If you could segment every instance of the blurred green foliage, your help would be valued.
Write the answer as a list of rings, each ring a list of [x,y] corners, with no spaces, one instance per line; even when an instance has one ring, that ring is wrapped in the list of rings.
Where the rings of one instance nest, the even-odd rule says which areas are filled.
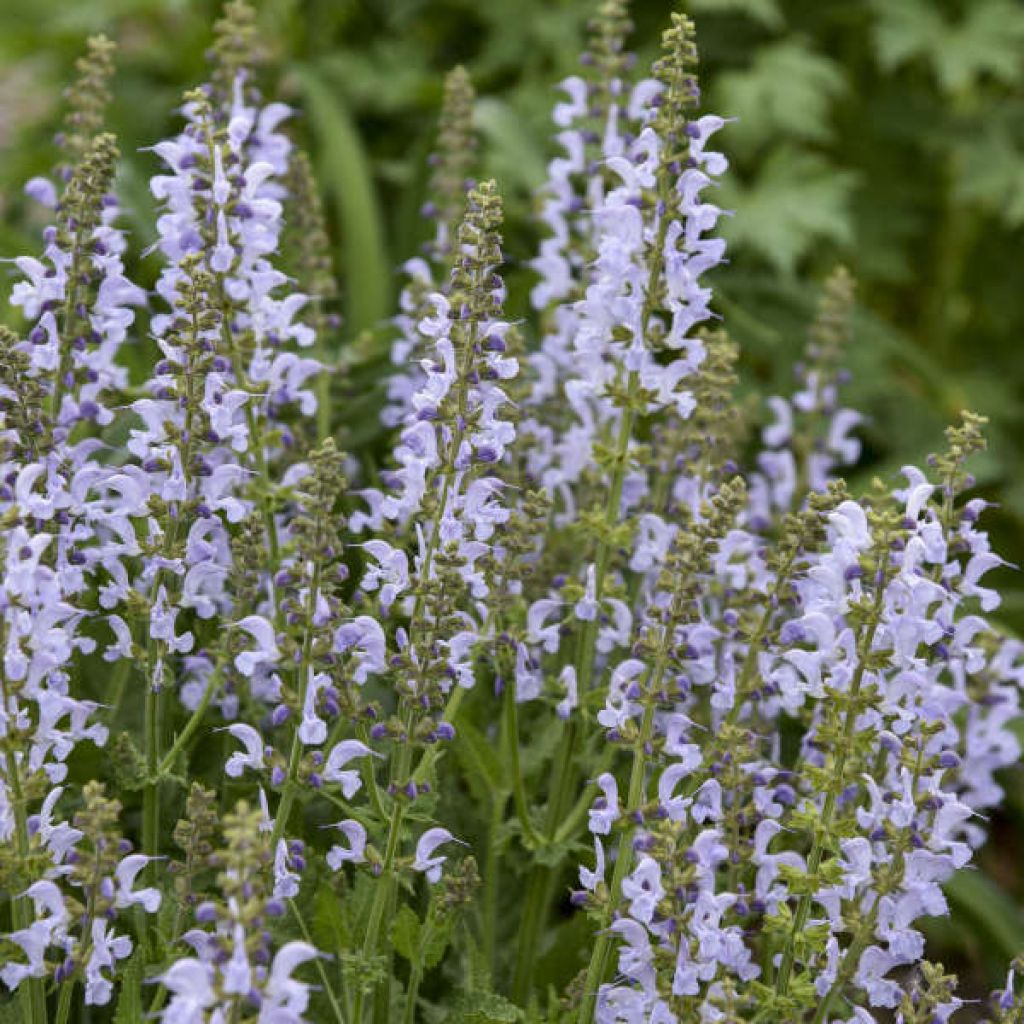
[[[718,308],[743,352],[748,388],[787,389],[823,275],[841,259],[861,281],[849,402],[866,414],[864,475],[889,476],[941,443],[941,429],[965,406],[991,417],[989,454],[977,466],[980,487],[999,506],[990,520],[998,549],[1013,562],[1024,561],[1024,281],[1024,4],[1016,0],[684,0],[699,29],[706,108],[737,120],[719,138],[733,165],[719,199],[736,214],[725,223],[733,260],[717,277]],[[552,148],[549,116],[557,81],[575,70],[591,2],[585,0],[260,0],[269,86],[302,109],[293,130],[313,155],[335,230],[346,321],[336,343],[359,355],[355,375],[342,389],[343,417],[354,439],[377,437],[387,327],[402,260],[416,253],[428,230],[419,218],[444,70],[461,61],[477,84],[483,174],[497,177],[510,211],[507,241],[512,291],[524,283],[537,236],[530,212]],[[145,184],[157,161],[144,148],[172,131],[180,92],[204,76],[204,52],[218,5],[204,0],[0,0],[0,257],[35,250],[39,231],[19,192],[26,177],[50,170],[61,89],[86,34],[103,30],[121,45],[112,122],[125,155],[121,186],[139,250],[153,241],[152,207]],[[973,953],[983,987],[1024,931],[1024,918],[998,885],[1023,893],[1016,865],[1024,834],[1024,787],[1013,777],[1008,809],[984,858],[992,878],[950,894],[966,925],[938,935]],[[634,0],[635,48],[646,64],[673,5],[669,0]],[[1024,629],[1024,591],[1017,573],[1002,572],[1006,627]],[[153,280],[154,261],[142,259],[135,269],[142,284]]]

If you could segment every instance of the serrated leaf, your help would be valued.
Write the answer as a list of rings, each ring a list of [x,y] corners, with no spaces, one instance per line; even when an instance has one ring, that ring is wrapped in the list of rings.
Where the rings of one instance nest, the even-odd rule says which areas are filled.
[[[734,182],[723,182],[719,204],[733,210],[736,215],[722,222],[722,233],[730,243],[757,252],[782,273],[791,274],[798,260],[809,252],[814,245],[823,241],[846,244],[853,238],[848,204],[857,178],[855,172],[836,169],[820,155],[779,146],[764,163],[757,179],[748,187],[737,186]]]
[[[980,138],[972,139],[959,148],[958,170],[955,191],[957,198],[974,204],[997,217],[1001,222],[1012,228],[1024,225],[1024,150],[1016,146],[1006,131],[988,131]]]
[[[873,0],[878,16],[875,33],[876,50],[880,65],[890,70],[918,57],[927,58],[942,88],[950,94],[963,90],[985,74],[1008,83],[1019,81],[1024,70],[1024,8],[1010,0],[977,0],[968,6],[963,19],[955,23],[946,21],[934,5],[918,0],[902,0],[896,4],[883,0]]]
[[[886,0],[873,0],[873,6],[877,14],[874,35],[876,55],[883,69],[892,70],[921,54],[929,52],[939,44],[944,31],[944,23],[940,14],[932,5],[915,0],[902,0],[894,5]]]
[[[411,963],[415,963],[419,956],[419,949],[422,931],[422,925],[416,913],[407,905],[403,905],[395,916],[391,929],[391,939],[393,947],[398,954]]]
[[[1022,67],[1022,46],[1024,42],[1024,10],[1017,4],[1001,0],[986,3],[976,2],[969,6],[964,21],[947,35],[941,47],[933,56],[936,74],[941,84],[950,92],[955,92],[969,85],[974,79],[986,74],[1008,83],[1019,81]]]
[[[523,1015],[519,1008],[503,997],[495,993],[483,991],[466,992],[458,997],[447,1020],[451,1024],[504,1024],[521,1020]]]
[[[730,147],[737,144],[750,147],[781,136],[822,141],[832,134],[829,119],[832,101],[846,90],[846,82],[839,64],[795,41],[784,41],[761,47],[748,70],[723,73],[719,79],[716,107],[738,121],[728,129]]]
[[[311,929],[318,948],[330,951],[346,948],[350,938],[342,908],[342,901],[336,892],[328,885],[321,885],[316,888],[313,900],[312,924]]]
[[[422,964],[425,969],[431,969],[437,966],[443,958],[450,942],[453,920],[450,916],[439,922],[435,921],[427,932],[422,951]]]
[[[693,13],[706,14],[742,14],[770,29],[779,29],[786,23],[777,0],[690,0],[688,7]]]

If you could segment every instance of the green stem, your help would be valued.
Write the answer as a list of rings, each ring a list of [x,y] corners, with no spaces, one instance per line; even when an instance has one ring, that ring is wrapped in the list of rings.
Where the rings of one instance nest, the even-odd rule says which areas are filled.
[[[119,716],[127,689],[127,681],[134,663],[131,658],[121,658],[115,667],[112,680],[113,698],[110,703],[109,723],[112,731]]]
[[[60,354],[59,363],[54,380],[54,389],[51,396],[51,422],[55,426],[58,420],[64,392],[64,378],[71,368],[72,363],[71,328],[77,302],[78,286],[81,273],[81,254],[82,246],[80,228],[75,228],[71,247],[72,261],[67,278],[67,293],[62,311],[62,327],[60,339]]]
[[[71,1006],[71,999],[75,985],[75,980],[73,976],[61,984],[61,987],[56,1020],[56,1024],[66,1024],[69,1018]]]
[[[399,798],[394,801],[389,827],[381,875],[375,890],[363,945],[363,957],[368,959],[376,954],[380,938],[380,931],[385,911],[391,903],[394,892],[394,863],[396,859],[406,804]],[[432,749],[423,753],[419,763],[411,776],[411,781],[422,782],[439,755],[437,751]],[[412,748],[409,743],[400,748],[393,779],[404,779],[411,767]],[[454,721],[466,691],[460,687],[454,687],[445,709],[445,717],[450,723]],[[356,995],[352,1019],[354,1024],[361,1024],[367,992],[360,987]],[[408,733],[413,709],[408,709],[406,713]]]
[[[867,661],[881,614],[885,590],[885,579],[877,587],[873,606],[858,648],[858,662],[848,693],[844,717],[842,737],[836,750],[832,785],[829,789],[822,812],[821,820],[817,825],[807,863],[807,875],[812,878],[817,875],[825,852],[826,839],[831,839],[838,798],[845,786],[845,769],[858,715],[857,703],[867,665]],[[785,944],[776,981],[776,993],[781,996],[787,995],[794,962],[797,938],[803,933],[811,908],[814,892],[812,887],[801,896],[794,915],[792,927]],[[887,542],[882,549],[887,552]]]
[[[394,880],[393,867],[396,858],[402,823],[405,811],[405,804],[396,799],[393,807],[381,876],[375,890],[362,949],[363,958],[367,960],[376,954],[384,911],[390,900]],[[367,993],[366,988],[360,987],[356,994],[352,1019],[354,1024],[362,1024],[364,1005]]]
[[[612,551],[609,533],[619,518],[622,494],[629,461],[629,447],[635,424],[636,412],[634,408],[640,383],[640,373],[630,370],[626,382],[626,391],[615,445],[613,471],[606,502],[604,521],[606,532],[599,540],[595,561],[595,593],[597,602],[601,600]],[[559,757],[559,772],[549,805],[546,834],[551,836],[563,820],[576,778],[571,768],[576,739],[577,724],[575,716],[565,730]],[[652,251],[640,321],[645,331],[658,302],[658,285],[662,275],[669,217],[663,214],[659,220]],[[599,617],[587,621],[579,636],[574,664],[577,684],[582,694],[591,690]],[[672,185],[667,174],[660,174],[658,184],[659,196],[668,207]]]
[[[519,751],[518,708],[516,700],[515,686],[511,683],[505,686],[504,702],[506,738],[516,811],[527,843],[534,847],[540,847],[546,840],[535,828],[530,818],[522,775]]]
[[[29,839],[24,800],[16,761],[11,751],[5,751],[6,777],[11,785],[15,823],[15,835],[19,859],[24,863],[29,853]],[[29,977],[26,982],[26,1001],[28,1005],[28,1015],[26,1020],[34,1024],[40,1024],[46,1020],[46,1006],[42,978]],[[32,918],[24,896],[12,894],[12,923],[15,931],[21,931],[29,927]],[[4,694],[4,706],[7,706],[6,690],[0,683],[0,689]]]
[[[482,906],[484,959],[491,977],[494,977],[496,963],[498,890],[501,855],[500,854],[500,832],[507,803],[507,793],[493,795],[492,811],[488,829],[488,837],[483,884]]]
[[[157,770],[157,776],[163,776],[172,769],[177,758],[183,751],[201,724],[202,720],[216,690],[223,667],[223,661],[215,666],[209,677],[200,701],[181,732],[170,749],[159,763]]]
[[[584,788],[573,807],[564,818],[563,822],[554,836],[552,841],[556,846],[565,842],[577,833],[590,808],[592,801],[592,789],[590,785]],[[594,770],[595,777],[609,770],[612,766],[616,750],[614,746],[608,745],[601,753],[600,758]]]
[[[597,931],[591,958],[587,971],[578,1019],[583,1024],[592,1019],[598,989],[606,975],[608,958],[614,938],[610,930],[612,916],[617,908],[622,885],[632,861],[632,830],[626,828],[620,838],[616,862],[602,922]],[[650,740],[654,723],[655,701],[650,697],[646,704],[640,732],[634,746],[626,810],[631,811],[640,807],[643,801],[646,766],[645,749]],[[660,677],[668,654],[664,658],[660,658],[656,667],[660,670],[650,690],[656,692],[660,684]]]
[[[319,955],[315,960],[316,967],[322,983],[324,991],[331,1005],[336,1020],[341,1024],[347,1024],[347,1019],[337,998],[334,993],[322,959]],[[289,907],[304,939],[310,946],[316,946],[303,918],[293,900],[288,900]]]
[[[148,779],[143,796],[143,851],[147,856],[154,857],[158,854],[159,811],[158,752],[158,731],[157,710],[158,692],[153,688],[151,676],[147,681],[144,724],[146,763]]]
[[[279,841],[283,835],[296,794],[298,772],[301,761],[303,744],[299,732],[299,726],[297,722],[294,729],[286,779],[273,830],[271,842],[271,851],[276,850]],[[318,561],[314,566],[312,578],[307,596],[306,625],[299,667],[299,703],[300,713],[304,706],[309,683],[310,667],[310,660],[313,638],[313,621],[320,584],[320,566]]]
[[[423,960],[433,929],[433,904],[431,904],[424,925],[416,958],[412,964],[406,1002],[403,1017],[403,1024],[414,1024],[416,1013],[416,1004],[423,973]]]

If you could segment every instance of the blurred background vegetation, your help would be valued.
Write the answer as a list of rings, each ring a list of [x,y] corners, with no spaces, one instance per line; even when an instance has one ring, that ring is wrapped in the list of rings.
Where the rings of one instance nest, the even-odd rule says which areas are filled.
[[[720,193],[733,260],[717,274],[718,308],[743,351],[746,388],[770,392],[788,387],[822,278],[838,260],[848,264],[861,282],[849,401],[866,415],[861,483],[874,474],[887,479],[941,445],[941,430],[965,406],[990,416],[990,452],[976,465],[979,486],[998,507],[988,519],[999,551],[1013,563],[1024,560],[1024,3],[1014,0],[684,0],[698,27],[706,108],[738,120],[717,138],[734,165]],[[416,253],[428,231],[420,218],[444,70],[465,63],[479,92],[475,118],[483,141],[481,174],[497,178],[510,210],[507,243],[511,284],[525,284],[537,236],[530,217],[551,149],[550,112],[557,80],[575,71],[592,0],[256,0],[264,30],[267,87],[302,109],[293,130],[313,156],[334,229],[345,322],[336,343],[352,356],[353,376],[342,387],[342,419],[352,441],[377,442],[387,331],[403,260]],[[145,183],[158,162],[145,148],[175,129],[174,109],[184,88],[204,78],[204,53],[219,6],[211,0],[0,0],[0,257],[35,251],[40,223],[20,195],[24,179],[52,168],[62,89],[86,34],[103,30],[121,46],[112,121],[125,155],[121,185],[138,251],[153,241],[152,206]],[[1006,778],[1010,800],[981,859],[986,872],[970,874],[950,892],[955,918],[934,928],[941,953],[968,973],[975,992],[993,986],[1008,957],[1024,949],[1024,876],[1024,773]],[[634,0],[635,46],[643,65],[654,55],[671,0]],[[1002,570],[1003,621],[1010,630],[1024,631],[1024,587],[1018,571]],[[134,269],[141,283],[152,282],[155,261],[142,259]]]

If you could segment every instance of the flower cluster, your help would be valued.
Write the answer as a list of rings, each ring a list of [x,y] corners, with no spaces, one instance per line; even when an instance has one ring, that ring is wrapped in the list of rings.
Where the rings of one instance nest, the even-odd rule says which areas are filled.
[[[726,120],[701,112],[694,24],[674,15],[649,75],[637,73],[625,0],[600,2],[580,74],[565,81],[554,114],[559,149],[540,197],[530,318],[511,323],[503,264],[503,206],[495,181],[475,181],[474,92],[464,69],[448,75],[427,209],[434,235],[409,263],[399,316],[381,330],[396,370],[378,391],[391,450],[342,452],[330,384],[346,365],[325,214],[287,106],[265,101],[257,83],[257,14],[242,0],[230,0],[214,34],[209,81],[183,97],[181,132],[152,146],[157,217],[153,295],[134,285],[113,189],[118,146],[104,128],[113,46],[93,39],[69,95],[62,165],[27,191],[52,213],[40,257],[18,257],[12,297],[25,327],[0,331],[0,976],[28,1024],[70,1024],[82,1005],[171,1024],[463,1021],[806,1024],[946,1021],[973,995],[929,958],[921,921],[948,911],[944,887],[981,847],[1018,748],[1024,645],[1002,634],[987,573],[1004,564],[991,548],[967,463],[984,448],[984,418],[965,412],[928,463],[857,493],[838,476],[860,457],[859,414],[842,406],[843,352],[854,328],[854,279],[841,268],[827,280],[792,397],[771,397],[759,437],[736,399],[742,355],[716,320],[707,274],[726,260],[712,191],[728,162],[709,145]],[[1020,958],[992,999],[990,1020],[1005,1024],[1024,1015]],[[141,386],[128,376],[125,346],[148,368]]]

